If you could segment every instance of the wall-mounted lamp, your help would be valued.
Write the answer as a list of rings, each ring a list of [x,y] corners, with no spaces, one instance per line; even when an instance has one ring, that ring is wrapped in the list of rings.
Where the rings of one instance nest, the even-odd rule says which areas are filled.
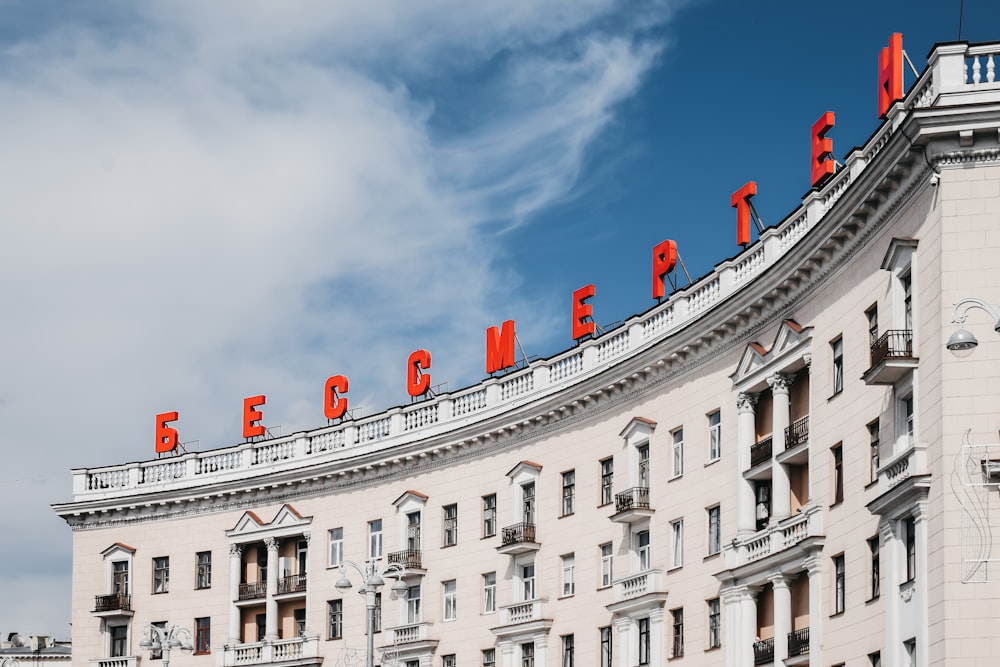
[[[971,297],[959,300],[954,306],[952,322],[957,324],[961,327],[951,335],[946,344],[946,348],[957,357],[962,358],[968,357],[978,345],[978,341],[972,332],[963,327],[970,310],[979,309],[984,311],[994,320],[994,330],[1000,334],[1000,311],[981,299]]]

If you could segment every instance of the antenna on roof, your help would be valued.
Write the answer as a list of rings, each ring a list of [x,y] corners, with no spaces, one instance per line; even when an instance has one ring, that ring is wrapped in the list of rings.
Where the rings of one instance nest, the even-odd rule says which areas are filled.
[[[964,4],[964,0],[960,0],[959,22],[958,31],[958,38],[957,36],[958,41],[961,41],[962,29],[963,16]]]

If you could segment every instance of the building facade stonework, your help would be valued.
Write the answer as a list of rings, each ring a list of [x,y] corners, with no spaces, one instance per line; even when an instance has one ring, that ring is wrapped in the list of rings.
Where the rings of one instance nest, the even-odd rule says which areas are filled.
[[[178,659],[193,665],[357,665],[365,645],[365,596],[338,590],[342,560],[396,563],[405,569],[406,595],[382,587],[377,609],[376,664],[401,667],[478,666],[504,667],[682,665],[981,665],[1000,655],[1000,598],[990,533],[1000,535],[999,463],[1000,345],[987,317],[972,311],[966,324],[981,340],[966,360],[948,354],[954,303],[969,296],[1000,303],[1000,85],[991,75],[1000,46],[947,43],[933,49],[926,69],[871,137],[779,224],[711,273],[624,324],[551,357],[465,388],[366,418],[217,450],[73,472],[73,499],[54,508],[73,528],[73,649],[75,663],[130,667],[152,658],[138,646],[147,623],[189,627],[195,655]]]

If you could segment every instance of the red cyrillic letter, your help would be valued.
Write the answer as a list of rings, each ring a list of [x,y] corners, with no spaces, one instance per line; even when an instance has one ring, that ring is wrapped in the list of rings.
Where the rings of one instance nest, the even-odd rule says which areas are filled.
[[[665,292],[664,283],[664,279],[667,274],[674,269],[677,257],[677,252],[676,243],[671,240],[665,240],[653,247],[652,270],[652,294],[653,298],[662,298]]]
[[[513,320],[507,320],[502,323],[500,331],[496,326],[486,329],[486,370],[487,374],[515,365],[515,324]]]
[[[737,244],[742,245],[749,244],[750,240],[750,210],[749,201],[757,192],[757,187],[755,182],[751,181],[745,184],[731,195],[731,206],[737,208]]]
[[[593,335],[595,331],[595,324],[592,320],[593,307],[589,304],[584,304],[585,300],[594,296],[596,290],[594,284],[589,284],[584,287],[577,290],[573,293],[572,318],[572,339],[577,340],[587,334]],[[583,319],[590,317],[592,321],[584,322]]]
[[[176,429],[165,425],[169,422],[178,420],[178,412],[173,412],[163,413],[156,415],[156,444],[155,449],[156,453],[161,453],[173,451],[178,446],[178,433]]]
[[[409,355],[407,368],[407,390],[410,396],[414,397],[419,396],[427,392],[430,387],[430,383],[431,377],[429,373],[422,373],[421,371],[431,368],[431,356],[429,352],[421,349],[413,352]]]
[[[903,97],[903,68],[902,33],[893,33],[890,38],[888,46],[881,49],[878,61],[878,117],[884,118],[892,104]]]
[[[244,399],[243,421],[243,438],[249,438],[264,435],[265,429],[263,425],[259,423],[262,418],[262,412],[254,409],[266,404],[266,398],[263,394],[258,396],[250,397]]]
[[[835,121],[835,113],[827,111],[823,114],[812,127],[811,148],[811,183],[814,187],[827,176],[835,173],[835,162],[832,156],[832,139],[825,136],[828,131],[834,127]]]
[[[324,397],[324,415],[329,419],[336,419],[342,417],[346,412],[348,405],[348,399],[342,395],[348,391],[348,378],[342,375],[337,375],[329,377],[325,384]]]

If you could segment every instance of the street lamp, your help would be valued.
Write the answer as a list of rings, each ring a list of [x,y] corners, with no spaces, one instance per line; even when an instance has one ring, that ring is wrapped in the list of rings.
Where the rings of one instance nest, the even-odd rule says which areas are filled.
[[[5,657],[0,660],[0,667],[19,667],[19,662],[15,658],[9,657]]]
[[[994,330],[1000,334],[1000,311],[981,299],[970,297],[959,300],[954,306],[952,323],[959,324],[960,328],[951,335],[946,345],[947,349],[960,358],[968,357],[978,345],[978,341],[971,331],[964,328],[964,324],[968,316],[969,311],[976,309],[985,311],[994,321]]]
[[[348,578],[345,566],[351,566],[361,577],[363,584],[358,592],[366,596],[367,617],[366,650],[366,667],[374,667],[374,643],[376,594],[384,584],[383,575],[393,575],[396,579],[390,590],[398,595],[407,593],[408,587],[402,578],[405,573],[405,568],[397,563],[391,563],[380,567],[378,558],[372,558],[363,566],[351,560],[345,560],[340,563],[341,576],[334,586],[344,593],[352,588],[351,582]]]
[[[191,634],[188,629],[175,625],[168,628],[162,627],[152,624],[146,624],[144,631],[144,636],[139,644],[140,648],[149,650],[152,658],[154,652],[161,651],[163,667],[169,667],[170,651],[174,648],[179,648],[186,653],[192,652],[194,648],[191,641]]]

